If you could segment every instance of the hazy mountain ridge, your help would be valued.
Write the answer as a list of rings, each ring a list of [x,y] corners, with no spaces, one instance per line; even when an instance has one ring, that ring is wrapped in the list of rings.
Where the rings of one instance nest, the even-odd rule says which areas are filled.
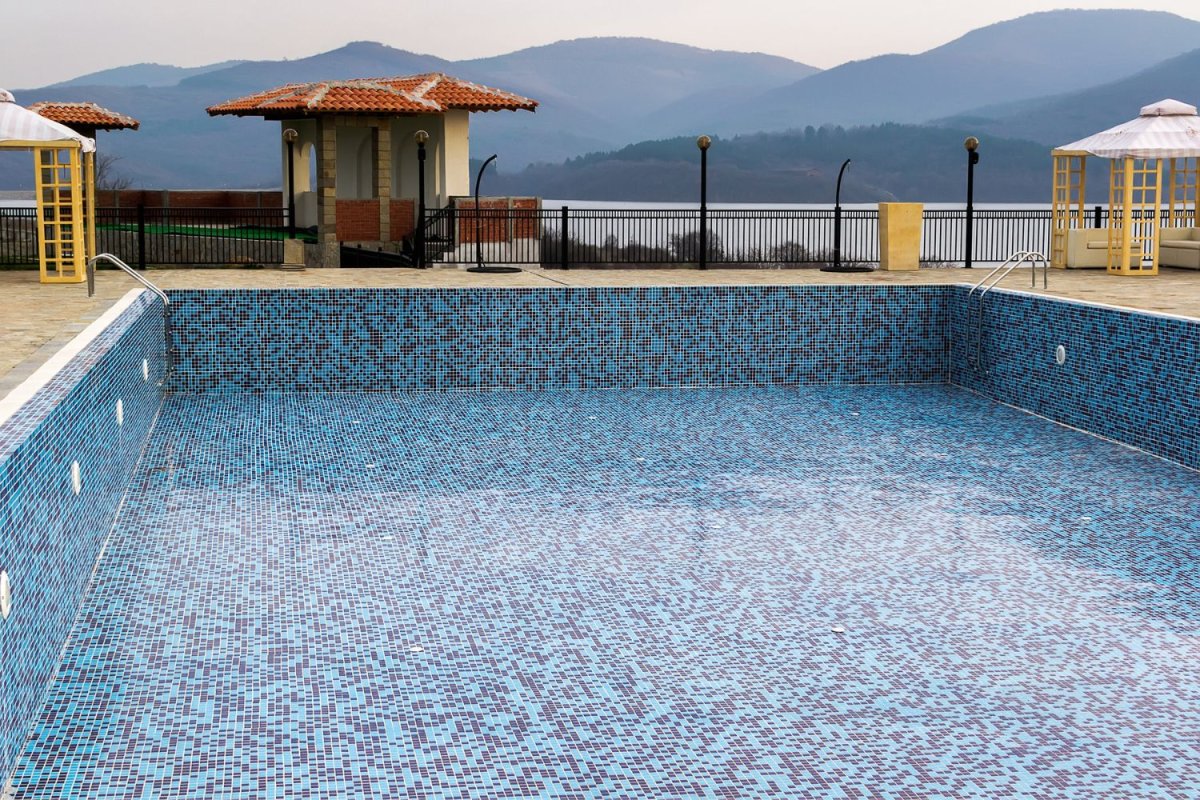
[[[517,169],[535,160],[561,160],[584,151],[611,148],[642,137],[634,134],[645,111],[712,86],[779,85],[816,71],[811,67],[774,56],[708,50],[647,39],[608,38],[566,41],[489,58],[456,62],[367,42],[354,42],[335,50],[289,61],[245,61],[187,76],[171,86],[134,87],[125,85],[132,74],[119,68],[90,76],[116,84],[83,86],[73,82],[18,93],[18,101],[89,99],[144,121],[137,134],[102,134],[102,148],[122,158],[121,169],[139,185],[210,186],[278,185],[276,128],[256,119],[208,118],[205,106],[291,82],[372,77],[441,71],[533,97],[542,103],[536,115],[500,113],[474,115],[472,129],[473,145],[477,151],[499,152],[507,169]],[[23,171],[0,168],[0,185],[27,185]],[[638,79],[649,71],[658,77],[651,82]]]
[[[961,201],[965,191],[965,130],[891,124],[846,129],[831,127],[781,133],[762,133],[715,140],[709,152],[709,199],[714,202],[833,202],[837,172],[844,158],[852,159],[843,184],[843,202],[910,201]],[[555,165],[532,165],[518,173],[488,176],[488,192],[586,200],[619,200],[665,202],[697,202],[699,187],[699,159],[693,137],[680,137],[635,144],[610,153],[592,153]],[[1049,154],[1042,145],[1020,139],[991,139],[977,172],[977,200],[995,202],[1028,202],[1030,186],[1047,186]]]
[[[933,124],[955,127],[969,126],[984,135],[1007,136],[1019,135],[1050,146],[1063,145],[1136,117],[1142,106],[1168,98],[1195,104],[1200,101],[1200,49],[1196,49],[1123,79],[1084,90],[1000,105],[987,106],[937,120]]]
[[[143,63],[94,72],[51,85],[51,88],[82,86],[159,87],[174,86],[188,77],[225,69],[238,65],[245,62],[234,60],[191,68],[153,63]]]
[[[500,155],[498,166],[524,194],[638,200],[659,175],[664,194],[674,194],[668,175],[687,176],[695,157],[694,144],[638,174],[628,148],[615,156],[562,164],[584,152],[615,151],[632,142],[674,137],[691,142],[701,131],[752,140],[751,131],[823,126],[853,106],[852,122],[872,123],[871,136],[908,138],[910,130],[921,130],[954,154],[944,158],[906,142],[908,158],[930,158],[929,164],[873,164],[850,153],[809,154],[810,162],[782,156],[772,165],[720,162],[714,149],[714,170],[738,170],[739,193],[753,199],[824,199],[827,187],[810,174],[855,157],[853,182],[874,199],[897,196],[910,199],[913,185],[948,194],[935,180],[911,178],[925,168],[961,172],[961,146],[930,128],[878,125],[897,121],[920,122],[983,135],[989,166],[1002,150],[1014,175],[1027,175],[1025,199],[1039,200],[1045,183],[1047,154],[993,142],[998,138],[1060,144],[1131,117],[1141,105],[1169,96],[1194,103],[1200,96],[1200,51],[1176,56],[1200,43],[1200,23],[1157,11],[1063,11],[1035,14],[982,28],[917,56],[889,55],[848,63],[822,73],[796,61],[761,54],[714,51],[648,39],[597,38],[563,41],[493,57],[455,62],[370,42],[355,42],[329,52],[289,61],[244,61],[160,75],[179,78],[172,86],[127,86],[141,64],[84,76],[117,84],[81,86],[74,81],[18,93],[18,101],[87,99],[142,119],[142,131],[101,134],[101,149],[123,158],[117,169],[143,187],[266,187],[279,185],[277,126],[255,119],[209,118],[205,106],[289,82],[385,76],[439,70],[530,96],[542,102],[537,112],[477,114],[472,119],[472,156]],[[10,168],[0,159],[0,187],[26,187],[33,180],[25,164]],[[1128,36],[1134,42],[1154,41],[1155,48],[1109,45]],[[1008,192],[1017,186],[1005,174],[991,188]],[[1078,52],[1063,50],[1064,42],[1081,41]],[[857,143],[861,134],[850,130],[847,141]],[[1172,58],[1152,64],[1164,52]],[[612,194],[624,182],[625,194]]]
[[[1194,49],[1200,41],[1200,23],[1170,13],[1127,10],[1073,10],[1035,13],[975,30],[951,42],[917,55],[890,54],[844,64],[785,87],[777,88],[745,100],[722,115],[710,115],[708,128],[723,133],[751,130],[781,130],[809,124],[860,124],[886,121],[915,123],[953,114],[960,110],[1078,90],[1117,80]],[[739,122],[737,131],[729,129],[731,119]]]

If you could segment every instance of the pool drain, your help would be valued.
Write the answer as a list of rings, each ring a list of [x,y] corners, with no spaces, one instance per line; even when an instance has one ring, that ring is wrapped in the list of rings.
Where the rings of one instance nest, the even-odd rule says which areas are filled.
[[[831,629],[832,632],[840,634],[845,632],[845,627],[841,625],[834,625]]]
[[[71,483],[74,494],[78,496],[81,492],[82,485],[81,476],[81,469],[78,461],[73,461],[70,469]]]
[[[420,645],[412,645],[409,649],[410,652],[415,653],[420,653],[424,651],[424,647]]]
[[[124,413],[123,404],[123,400],[119,398],[116,402],[116,408],[115,412],[116,416],[116,420],[119,427],[123,426]]]
[[[149,369],[148,360],[143,359],[141,370],[142,370],[143,381],[148,381],[149,377]]]

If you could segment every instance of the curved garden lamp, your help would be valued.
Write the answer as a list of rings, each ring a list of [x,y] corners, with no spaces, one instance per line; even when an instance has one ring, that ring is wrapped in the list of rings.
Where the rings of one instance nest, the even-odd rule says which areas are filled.
[[[475,189],[475,233],[477,265],[466,270],[470,272],[495,274],[500,273],[516,273],[521,272],[520,268],[508,266],[489,266],[484,264],[482,242],[482,228],[481,224],[482,212],[480,205],[480,185],[484,172],[489,165],[498,158],[494,153],[486,160],[478,171]]]
[[[873,271],[871,267],[860,265],[842,265],[841,260],[841,243],[842,209],[840,205],[840,193],[844,174],[852,159],[845,159],[839,171],[835,193],[834,226],[834,264],[822,267],[820,271],[848,273]]]

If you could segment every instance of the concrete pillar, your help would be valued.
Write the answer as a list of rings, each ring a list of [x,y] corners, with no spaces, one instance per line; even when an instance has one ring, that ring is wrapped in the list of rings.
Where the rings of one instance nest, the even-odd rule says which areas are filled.
[[[391,134],[391,126],[389,118],[379,118],[373,122],[375,128],[374,143],[375,175],[376,181],[375,194],[379,201],[380,227],[380,237],[382,241],[391,241],[390,220],[391,179],[392,175],[391,161],[392,157]]]
[[[336,242],[336,179],[337,157],[336,130],[335,117],[320,117],[318,121],[317,172],[318,234],[318,241],[323,244]]]
[[[340,253],[337,239],[336,220],[336,180],[337,160],[336,117],[319,117],[317,123],[317,172],[318,246],[319,252],[314,260],[321,266],[334,267],[340,266]]]
[[[920,266],[920,252],[923,216],[923,203],[879,203],[879,237],[880,269],[892,271],[917,270]]]

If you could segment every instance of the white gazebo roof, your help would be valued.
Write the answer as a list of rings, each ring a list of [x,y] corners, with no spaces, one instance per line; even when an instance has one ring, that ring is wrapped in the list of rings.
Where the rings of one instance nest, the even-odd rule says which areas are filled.
[[[1056,148],[1056,152],[1087,154],[1109,159],[1135,158],[1144,159],[1200,157],[1200,119],[1196,106],[1169,99],[1142,108],[1137,118],[1072,143]]]
[[[78,133],[63,125],[47,119],[34,112],[16,104],[13,95],[9,92],[0,88],[0,147],[14,144],[19,147],[28,143],[51,143],[72,140],[80,143],[84,152],[93,152],[95,148],[95,141]]]

